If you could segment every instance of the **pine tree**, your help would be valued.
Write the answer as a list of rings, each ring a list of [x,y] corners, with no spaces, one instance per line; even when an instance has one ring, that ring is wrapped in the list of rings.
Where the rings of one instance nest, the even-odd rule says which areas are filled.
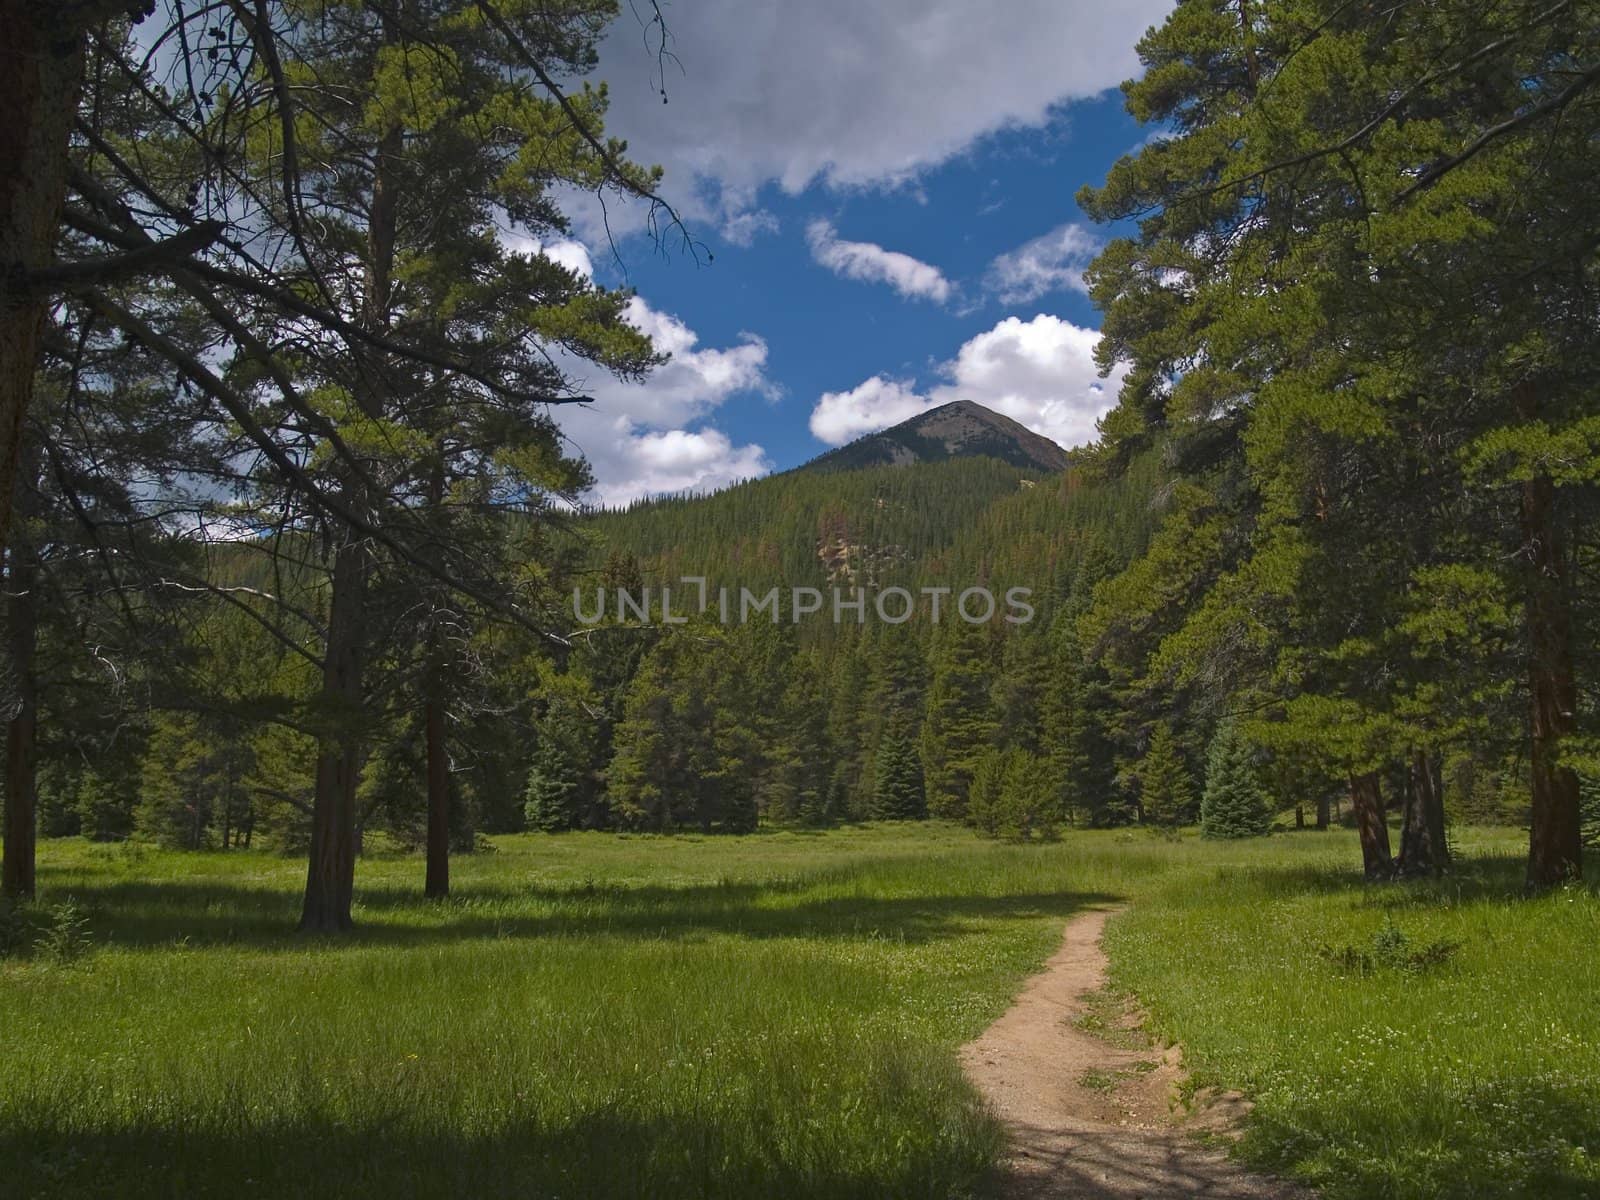
[[[125,840],[133,830],[135,802],[131,789],[121,785],[121,781],[96,770],[86,770],[80,777],[76,801],[83,836],[97,842]]]
[[[837,643],[831,663],[831,689],[827,719],[827,740],[832,752],[832,766],[828,782],[828,806],[830,811],[855,819],[864,818],[870,814],[873,796],[872,747],[873,714],[868,704],[870,670],[863,637],[852,633]]]
[[[1018,747],[1035,752],[1040,751],[1044,741],[1045,701],[1052,682],[1050,672],[1051,667],[1046,639],[1030,631],[1013,632],[1006,640],[1000,670],[991,690],[991,706],[996,726],[995,735],[1000,745]]]
[[[1138,768],[1140,781],[1140,800],[1145,821],[1150,824],[1173,827],[1190,823],[1195,817],[1195,800],[1192,779],[1168,723],[1162,720],[1153,728],[1148,749]]]
[[[239,738],[236,731],[211,728],[198,717],[172,716],[156,719],[148,739],[140,774],[135,826],[139,835],[171,848],[202,849],[215,834],[226,849],[242,823],[248,803],[241,781],[255,767],[248,743]]]
[[[582,820],[582,797],[585,764],[560,737],[554,734],[552,723],[547,723],[534,748],[524,794],[525,825],[528,829],[546,833],[570,830],[579,827]]]
[[[1268,801],[1257,778],[1253,747],[1245,740],[1232,720],[1224,720],[1215,732],[1208,754],[1205,788],[1201,806],[1201,827],[1204,837],[1229,839],[1262,836],[1270,830],[1272,816]]]
[[[990,836],[995,836],[1002,820],[1002,807],[1005,797],[1009,752],[992,746],[980,756],[976,763],[969,793],[968,821],[978,830]],[[1049,780],[1044,780],[1044,786],[1049,787]]]
[[[1002,789],[996,832],[999,836],[1015,840],[1050,839],[1058,835],[1060,820],[1060,812],[1039,756],[1025,749],[1015,748],[1005,753]]]
[[[876,756],[872,816],[879,820],[915,820],[927,816],[923,774],[919,756],[909,731],[902,726],[890,726],[881,739]]]
[[[978,759],[995,741],[996,724],[990,708],[990,692],[994,675],[989,635],[986,628],[962,620],[956,613],[945,613],[933,643],[931,674],[920,746],[929,812],[934,816],[956,820],[966,820],[970,783]]]
[[[602,734],[601,717],[602,704],[587,674],[573,666],[561,673],[549,664],[541,664],[537,684],[541,709],[532,726],[533,747],[524,788],[524,823],[527,828],[547,832],[596,827],[603,823],[605,815],[596,776]]]

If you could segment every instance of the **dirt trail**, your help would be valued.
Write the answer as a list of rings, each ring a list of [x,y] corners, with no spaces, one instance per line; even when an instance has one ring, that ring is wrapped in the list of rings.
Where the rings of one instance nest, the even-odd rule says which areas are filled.
[[[1255,1175],[1229,1160],[1223,1147],[1202,1144],[1195,1135],[1207,1132],[1225,1134],[1248,1107],[1238,1096],[1210,1097],[1193,1112],[1174,1108],[1175,1087],[1182,1077],[1179,1051],[1152,1049],[1131,1032],[1134,1019],[1114,1013],[1108,1029],[1089,1032],[1079,1026],[1105,1014],[1085,997],[1105,983],[1106,958],[1099,944],[1109,913],[1097,910],[1071,920],[1059,950],[1027,984],[1010,1009],[960,1054],[965,1072],[1009,1128],[1013,1147],[1000,1169],[999,1194],[1009,1200],[1149,1200],[1196,1197],[1218,1200],[1305,1200],[1310,1194],[1288,1184]]]

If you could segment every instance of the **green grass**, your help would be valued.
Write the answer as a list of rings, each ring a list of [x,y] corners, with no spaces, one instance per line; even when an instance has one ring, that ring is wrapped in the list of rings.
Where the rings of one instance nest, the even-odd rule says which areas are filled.
[[[456,898],[442,906],[421,901],[417,858],[369,858],[359,866],[359,933],[347,943],[293,937],[301,865],[261,855],[191,855],[47,842],[42,851],[44,902],[70,894],[86,907],[97,948],[73,966],[33,960],[0,967],[0,1174],[9,1195],[516,1196],[943,1196],[964,1194],[997,1150],[998,1132],[961,1079],[952,1050],[984,1027],[1055,944],[1063,920],[1117,881],[1118,862],[1083,871],[1062,851],[983,845],[962,832],[925,828],[701,840],[575,836],[499,838],[499,851],[456,862]]]
[[[1473,862],[1443,887],[1365,888],[1352,875],[1358,855],[1349,835],[1310,833],[1226,846],[1121,833],[1078,833],[1045,847],[1000,847],[946,827],[923,825],[742,838],[508,837],[455,865],[456,898],[440,906],[420,900],[420,860],[378,853],[359,864],[357,935],[342,942],[293,936],[302,864],[263,854],[183,854],[55,841],[41,845],[43,905],[72,896],[86,915],[91,951],[0,959],[0,1190],[16,1196],[729,1197],[955,1197],[975,1192],[1000,1136],[959,1074],[954,1049],[991,1021],[1056,945],[1063,920],[1091,905],[1133,900],[1108,934],[1117,986],[1135,992],[1163,1034],[1182,1038],[1201,1082],[1244,1088],[1259,1102],[1242,1152],[1348,1197],[1595,1195],[1600,1144],[1600,901],[1589,891],[1515,901],[1517,843],[1505,835],[1465,840]],[[1407,957],[1436,941],[1461,943],[1438,962]]]
[[[1140,995],[1158,1032],[1183,1043],[1197,1082],[1240,1088],[1257,1102],[1240,1152],[1249,1160],[1313,1183],[1329,1198],[1600,1197],[1600,899],[1592,888],[1574,888],[1531,901],[1519,898],[1524,840],[1511,834],[1479,834],[1462,838],[1469,859],[1442,882],[1368,887],[1351,877],[1352,850],[1341,837],[1337,849],[1295,865],[1283,860],[1283,847],[1228,849],[1224,863],[1171,873],[1107,930],[1115,983]]]

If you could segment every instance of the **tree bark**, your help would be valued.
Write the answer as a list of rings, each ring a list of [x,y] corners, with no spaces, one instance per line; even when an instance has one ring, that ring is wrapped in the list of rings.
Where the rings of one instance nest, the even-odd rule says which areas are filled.
[[[308,932],[342,932],[353,927],[351,912],[356,840],[356,793],[362,762],[361,720],[364,703],[362,675],[362,631],[368,560],[368,549],[352,533],[335,554],[322,694],[330,727],[322,732],[317,758],[307,881],[300,930]]]
[[[1331,801],[1329,796],[1325,793],[1318,796],[1316,808],[1316,818],[1315,825],[1318,830],[1326,830],[1330,828],[1331,820]]]
[[[0,868],[0,893],[9,898],[31,898],[36,892],[36,835],[37,691],[36,674],[38,560],[29,538],[12,538],[7,576],[8,647],[14,687],[13,710],[7,726],[5,787],[3,864]],[[31,487],[17,500],[16,511],[25,515],[30,509]]]
[[[68,139],[81,84],[85,58],[83,36],[68,14],[35,0],[0,0],[0,165],[0,316],[0,552],[7,543],[42,331],[50,297],[27,285],[26,276],[51,264],[66,186]]]
[[[1530,761],[1532,811],[1526,885],[1532,891],[1582,877],[1581,803],[1577,773],[1560,762],[1562,744],[1576,729],[1577,688],[1572,651],[1567,565],[1556,515],[1555,483],[1548,475],[1538,475],[1523,484],[1521,500],[1522,554],[1526,580],[1525,612],[1530,704]],[[1536,384],[1527,381],[1516,388],[1515,401],[1519,417],[1528,423],[1537,419],[1539,406]]]
[[[1394,867],[1384,809],[1380,776],[1376,771],[1357,776],[1353,774],[1350,779],[1350,803],[1357,822],[1363,855],[1364,873],[1369,880],[1387,879],[1392,876]]]
[[[335,557],[323,689],[324,702],[338,723],[334,733],[324,735],[317,759],[309,867],[301,931],[339,932],[351,929],[354,865],[359,849],[355,796],[363,763],[361,719],[364,709],[362,640],[366,613],[366,588],[371,565],[369,549],[355,529],[345,528]],[[403,130],[398,124],[389,127],[377,143],[368,212],[367,245],[360,322],[369,331],[382,332],[388,329],[399,198],[393,178],[394,165],[404,151]],[[382,361],[364,361],[356,398],[366,416],[381,419],[387,407],[388,389]],[[383,498],[365,495],[361,485],[347,485],[344,495],[354,511],[366,515]],[[385,12],[385,41],[396,40],[396,27]]]
[[[1442,801],[1431,757],[1423,749],[1413,749],[1407,775],[1406,800],[1402,825],[1401,850],[1396,869],[1401,876],[1439,875],[1448,861],[1444,837]]]
[[[1441,871],[1450,864],[1450,853],[1447,836],[1447,825],[1444,804],[1443,767],[1442,755],[1424,753],[1417,766],[1423,776],[1424,786],[1423,804],[1436,870]]]
[[[442,696],[442,682],[436,665],[429,670],[428,695],[425,701],[425,733],[427,764],[427,791],[428,807],[425,894],[426,898],[441,899],[449,896],[450,846],[449,768],[445,734],[445,708]]]

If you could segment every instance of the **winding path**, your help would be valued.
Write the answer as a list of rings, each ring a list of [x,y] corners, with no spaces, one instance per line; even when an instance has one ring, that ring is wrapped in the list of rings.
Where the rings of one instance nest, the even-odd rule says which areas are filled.
[[[1196,1113],[1179,1113],[1173,1104],[1174,1086],[1182,1077],[1180,1051],[1122,1048],[1079,1027],[1078,1020],[1088,1009],[1085,996],[1103,987],[1107,962],[1100,943],[1108,912],[1094,910],[1068,922],[1060,949],[1026,985],[1009,1010],[960,1053],[965,1072],[1009,1129],[1012,1149],[1001,1165],[998,1194],[1008,1200],[1158,1200],[1197,1197],[1213,1200],[1307,1200],[1310,1194],[1290,1184],[1250,1173],[1215,1144],[1202,1144],[1196,1133],[1226,1133],[1247,1107],[1238,1096],[1214,1097]]]

